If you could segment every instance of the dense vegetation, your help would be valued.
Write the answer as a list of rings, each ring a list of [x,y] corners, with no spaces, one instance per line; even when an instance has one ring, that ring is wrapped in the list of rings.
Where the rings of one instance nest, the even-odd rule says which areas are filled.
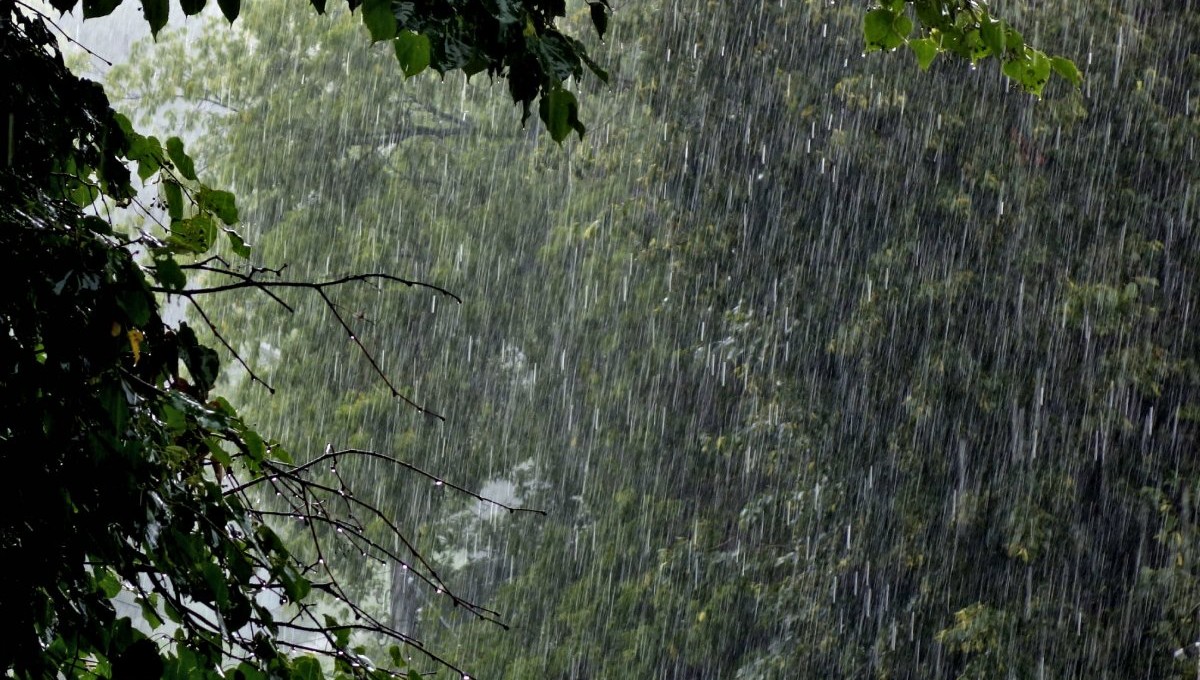
[[[346,339],[323,320],[319,302],[290,314],[265,297],[226,301],[219,327],[249,329],[243,348],[281,389],[272,397],[245,380],[233,386],[256,420],[298,449],[318,441],[382,451],[549,511],[548,518],[489,517],[474,503],[363,461],[338,473],[373,485],[381,505],[423,528],[418,541],[469,594],[504,614],[512,630],[465,622],[397,571],[352,559],[341,564],[400,629],[413,632],[487,677],[827,678],[1192,677],[1195,664],[1172,654],[1197,638],[1198,351],[1191,317],[1197,305],[1195,106],[1197,14],[1173,3],[1142,3],[1136,8],[1074,0],[1041,20],[1014,2],[1010,21],[1087,67],[1081,92],[1053,82],[1040,102],[1014,93],[993,71],[937,61],[863,58],[856,10],[822,3],[695,2],[624,7],[596,54],[619,88],[578,93],[590,134],[562,150],[533,133],[515,138],[486,81],[387,81],[388,56],[354,49],[351,21],[331,32],[302,16],[247,12],[239,34],[209,33],[196,49],[168,39],[153,65],[180,88],[164,94],[216,101],[198,146],[242,197],[261,261],[314,277],[351,270],[397,270],[457,291],[465,304],[348,291],[336,301],[387,368],[449,422],[446,426],[396,405],[367,362],[328,353]],[[136,91],[154,82],[136,66],[117,80]],[[273,46],[245,59],[248,43]]]
[[[365,3],[357,14],[228,1],[217,6],[234,25],[187,43],[167,29],[153,60],[136,61],[113,81],[168,123],[162,143],[112,113],[101,89],[64,71],[43,18],[4,4],[4,63],[23,75],[2,97],[9,128],[3,183],[7,343],[0,461],[20,477],[0,531],[3,563],[16,565],[0,609],[19,631],[0,663],[20,676],[190,675],[236,664],[242,676],[320,674],[300,633],[315,635],[343,674],[369,674],[393,641],[410,642],[486,677],[1186,677],[1195,669],[1171,654],[1196,638],[1196,343],[1188,324],[1196,302],[1195,173],[1191,165],[1197,17],[1172,3],[1124,9],[1075,0],[1049,21],[1014,5],[1009,22],[1089,68],[1081,93],[1074,65],[1027,47],[1013,28],[956,2],[891,2],[868,13],[814,2],[630,3],[610,26],[606,3],[494,3],[466,3],[508,42],[467,45],[443,5]],[[355,272],[394,272],[458,292],[463,306],[443,295],[324,285]],[[546,520],[508,513],[404,467],[410,462],[506,502],[546,509]],[[187,326],[164,322],[164,295],[205,302]],[[139,629],[117,613],[109,598],[123,590],[145,618]],[[218,386],[215,347],[227,341],[239,356]],[[139,207],[132,173],[160,192],[160,206]],[[999,55],[999,70],[934,58],[940,49],[970,60]],[[257,595],[263,590],[304,603],[282,615]],[[480,76],[399,81],[425,67]],[[572,37],[593,30],[607,39],[591,48],[611,79]],[[143,2],[152,30],[165,26],[167,2]],[[916,60],[860,56],[907,44]],[[1049,95],[1038,103],[1014,92],[996,70],[1029,91]],[[513,131],[536,108],[546,130]],[[83,2],[85,14],[104,15],[115,3]],[[197,163],[182,150],[193,122]],[[246,405],[244,421],[218,391]],[[599,78],[564,88],[588,68]],[[496,609],[512,630],[487,623]]]

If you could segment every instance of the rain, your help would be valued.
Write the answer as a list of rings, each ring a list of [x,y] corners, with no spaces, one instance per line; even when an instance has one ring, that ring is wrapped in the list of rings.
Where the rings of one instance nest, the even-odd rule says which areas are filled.
[[[1053,79],[1039,98],[1019,90],[995,62],[939,57],[923,72],[908,49],[865,53],[860,3],[677,0],[619,4],[603,41],[591,34],[586,3],[569,3],[565,26],[613,76],[569,81],[588,132],[557,145],[534,116],[524,125],[503,81],[428,72],[406,79],[389,44],[371,44],[358,14],[270,0],[248,4],[232,27],[213,9],[172,23],[152,42],[137,16],[74,27],[113,67],[76,52],[73,65],[103,80],[113,102],[147,134],[182,134],[206,181],[236,193],[253,265],[290,280],[325,281],[356,274],[387,274],[436,288],[374,278],[328,288],[328,301],[308,290],[279,290],[289,309],[253,289],[204,299],[205,311],[250,369],[225,355],[221,389],[246,418],[300,461],[351,448],[384,455],[339,457],[319,478],[381,511],[369,517],[329,499],[330,512],[403,559],[349,541],[322,557],[370,612],[480,678],[1200,678],[1200,358],[1197,219],[1200,10],[1191,2],[1010,2],[997,10],[1031,42],[1080,66],[1082,87]],[[417,654],[414,669],[452,677]],[[417,576],[434,569],[451,593]],[[475,616],[457,598],[496,614]]]

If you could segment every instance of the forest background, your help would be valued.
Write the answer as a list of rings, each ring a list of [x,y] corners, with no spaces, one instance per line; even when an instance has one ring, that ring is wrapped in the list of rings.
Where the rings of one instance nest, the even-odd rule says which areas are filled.
[[[1067,2],[1051,19],[1015,2],[1006,17],[1040,44],[1076,58],[1088,76],[1080,92],[1054,83],[1041,101],[1014,92],[995,70],[936,60],[927,76],[909,59],[864,58],[859,10],[824,3],[691,2],[624,7],[596,52],[617,85],[589,84],[579,94],[589,135],[560,148],[535,129],[514,135],[514,115],[485,79],[395,79],[395,55],[364,49],[357,18],[332,23],[278,3],[250,6],[233,29],[202,28],[198,40],[168,31],[108,78],[115,102],[146,117],[141,126],[194,124],[193,156],[236,193],[255,261],[313,280],[348,271],[398,271],[456,292],[465,301],[344,289],[335,300],[388,373],[447,424],[398,405],[369,363],[353,352],[320,299],[288,298],[293,315],[264,297],[225,298],[208,307],[216,325],[278,391],[273,397],[237,371],[225,379],[246,419],[277,435],[296,455],[324,444],[382,451],[548,514],[545,518],[493,513],[475,500],[362,460],[336,470],[409,527],[459,591],[504,615],[512,630],[464,620],[394,569],[350,556],[339,564],[385,617],[484,677],[1192,677],[1196,662],[1172,654],[1197,639],[1197,387],[1195,193],[1197,14],[1186,4]]]

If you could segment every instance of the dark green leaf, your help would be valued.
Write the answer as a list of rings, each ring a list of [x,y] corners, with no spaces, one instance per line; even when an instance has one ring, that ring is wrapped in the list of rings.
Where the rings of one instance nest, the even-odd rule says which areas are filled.
[[[296,680],[323,680],[324,676],[320,664],[314,657],[298,657],[293,661],[292,670],[290,677]]]
[[[169,15],[169,0],[141,0],[143,15],[150,27],[152,32],[155,36],[166,25]]]
[[[121,590],[121,586],[119,581],[115,575],[108,568],[97,568],[97,572],[93,578],[96,587],[103,593],[106,598],[114,598]]]
[[[574,129],[581,139],[586,130],[578,118],[578,102],[572,93],[563,88],[558,87],[543,95],[539,104],[539,114],[553,140],[561,144]]]
[[[251,246],[245,242],[240,233],[233,229],[226,227],[224,230],[231,245],[233,252],[239,256],[245,258],[249,258],[251,251]]]
[[[257,433],[252,430],[246,429],[241,434],[251,459],[257,462],[262,462],[265,458],[267,453],[265,443]]]
[[[151,630],[155,630],[164,624],[156,608],[155,603],[158,594],[152,594],[148,597],[137,597],[143,618]]]
[[[219,566],[211,562],[205,561],[198,565],[203,579],[209,590],[212,597],[212,603],[219,609],[226,609],[230,603],[230,596],[226,576]]]
[[[430,63],[431,53],[431,47],[429,39],[423,35],[419,35],[408,30],[404,30],[399,32],[394,42],[396,55],[402,70],[407,77],[414,76],[428,67]]]
[[[990,50],[991,54],[1002,58],[1005,53],[1005,35],[1004,26],[1001,22],[985,17],[981,23],[979,31],[983,44]]]
[[[868,51],[880,50],[888,46],[892,39],[893,27],[895,16],[888,8],[877,8],[867,13],[864,19],[864,37]]]
[[[185,16],[193,16],[200,13],[206,5],[206,0],[180,0],[181,8]]]
[[[934,40],[927,38],[909,41],[909,47],[916,57],[921,70],[927,70],[935,59],[938,53],[938,49]]]
[[[179,137],[169,137],[166,143],[166,151],[169,157],[176,168],[185,179],[195,181],[197,177],[195,171],[193,160],[185,153],[182,141]]]
[[[129,415],[129,406],[125,391],[118,381],[110,380],[101,385],[98,392],[99,402],[115,431],[123,434]]]
[[[218,5],[226,19],[231,23],[235,21],[239,15],[240,11],[240,0],[218,0]]]
[[[143,326],[149,321],[153,302],[147,291],[141,288],[129,288],[121,291],[116,299],[119,308],[124,312],[130,324],[135,327]]]
[[[206,447],[209,451],[213,459],[227,468],[232,467],[232,458],[228,451],[226,451],[216,439],[210,437],[205,440]]]
[[[1073,85],[1078,86],[1082,84],[1082,75],[1074,63],[1070,60],[1060,57],[1051,57],[1050,63],[1054,71],[1066,80]]]
[[[149,639],[142,638],[126,647],[112,658],[111,678],[158,678],[163,675],[164,667],[163,661],[159,654],[158,645]]]
[[[607,31],[609,18],[608,17],[608,8],[603,2],[592,2],[590,5],[590,13],[592,22],[599,37],[602,39]]]
[[[390,39],[396,36],[397,28],[397,22],[391,6],[391,0],[365,0],[362,6],[362,19],[373,41],[380,41]]]
[[[171,220],[177,221],[182,219],[184,206],[181,186],[173,180],[163,177],[162,188],[167,204],[168,210],[168,214]]]
[[[212,246],[216,238],[217,228],[211,217],[207,214],[201,213],[186,219],[176,221],[171,224],[170,235],[167,239],[168,243],[175,252],[184,252],[196,254],[207,252]]]
[[[95,18],[110,15],[122,0],[84,0],[83,5],[83,15],[85,19]]]
[[[181,322],[178,336],[182,359],[190,374],[195,385],[203,393],[207,393],[215,382],[219,372],[219,358],[215,351],[200,344],[190,326]]]
[[[202,210],[211,211],[223,222],[228,225],[237,224],[239,217],[235,197],[231,192],[220,190],[214,190],[203,186],[197,194],[197,203]]]
[[[169,254],[154,258],[154,277],[162,287],[170,291],[182,290],[186,284],[186,277],[177,262]]]
[[[187,429],[187,421],[184,414],[181,410],[165,404],[162,406],[161,417],[166,423],[170,431],[174,434],[180,434]]]

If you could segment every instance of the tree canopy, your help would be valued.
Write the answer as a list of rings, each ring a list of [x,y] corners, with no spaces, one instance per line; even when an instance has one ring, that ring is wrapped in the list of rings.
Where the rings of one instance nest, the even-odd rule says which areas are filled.
[[[239,289],[290,309],[279,291],[301,292],[363,351],[386,399],[408,399],[351,331],[351,316],[329,296],[333,287],[368,282],[419,286],[416,281],[370,270],[325,278],[289,279],[277,263],[257,262],[239,225],[243,210],[232,194],[210,181],[177,137],[143,135],[112,109],[102,88],[66,70],[49,18],[17,0],[1,0],[3,66],[17,76],[0,97],[0,113],[7,126],[0,180],[5,288],[0,314],[5,324],[0,461],[15,474],[0,529],[0,560],[10,567],[10,581],[0,593],[0,610],[17,633],[0,651],[0,667],[20,677],[217,676],[263,677],[380,676],[410,667],[404,651],[385,650],[393,670],[379,670],[352,638],[355,630],[368,629],[402,644],[416,641],[393,622],[374,620],[337,578],[323,550],[327,529],[348,538],[353,549],[384,559],[424,581],[456,609],[487,620],[496,614],[458,595],[404,533],[323,464],[360,454],[356,447],[338,448],[295,461],[281,443],[254,430],[217,391],[221,362],[213,344],[240,354],[198,301]],[[585,133],[577,99],[565,85],[587,72],[608,79],[581,42],[556,27],[568,14],[565,2],[529,0],[513,3],[351,3],[374,41],[391,41],[404,76],[426,69],[502,78],[526,120],[535,108],[554,141]],[[907,42],[924,68],[939,50],[973,59],[996,55],[1006,74],[1039,93],[1051,69],[1075,81],[1076,73],[1027,45],[1013,29],[991,18],[984,5],[950,1],[912,4],[921,31],[915,36],[903,3],[892,3],[868,13],[862,28],[869,48],[891,49]],[[609,32],[610,6],[602,1],[587,3],[586,20],[601,38]],[[195,302],[192,323],[168,321],[163,298]],[[153,33],[165,27],[171,5],[153,0],[141,4]],[[273,186],[229,179],[262,211]],[[312,542],[296,547],[274,516],[298,521]],[[112,600],[124,591],[147,625],[137,628]],[[332,618],[308,604],[320,592],[346,607]],[[106,15],[120,3],[83,1],[82,12],[89,19]],[[242,13],[236,0],[217,3],[229,22]],[[568,257],[569,241],[543,253],[544,258]],[[180,2],[184,15],[199,14],[205,3]],[[258,504],[258,492],[281,497],[283,505]],[[278,602],[290,602],[300,613],[278,616]],[[334,663],[323,667],[307,653],[326,654]],[[147,201],[137,186],[153,187],[158,197]],[[455,668],[428,647],[416,650]],[[58,10],[75,9],[77,2],[56,2]],[[245,375],[265,383],[248,363]],[[298,193],[278,192],[290,204]],[[338,515],[324,508],[343,503]]]

